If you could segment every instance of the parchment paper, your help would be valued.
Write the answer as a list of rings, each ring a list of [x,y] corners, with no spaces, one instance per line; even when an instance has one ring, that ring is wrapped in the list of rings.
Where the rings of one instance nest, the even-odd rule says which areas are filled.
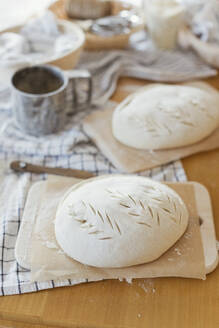
[[[116,140],[112,134],[111,125],[113,110],[112,108],[100,111],[99,110],[86,117],[83,123],[84,132],[92,139],[102,152],[111,162],[115,167],[125,172],[131,173],[141,171],[155,167],[197,153],[215,149],[219,147],[219,128],[212,134],[198,143],[189,146],[166,150],[158,150],[154,151],[150,150],[139,150],[124,145]]]
[[[58,245],[55,238],[54,227],[55,214],[58,203],[60,199],[69,187],[79,180],[70,178],[53,177],[49,177],[42,200],[41,208],[37,217],[36,224],[33,236],[31,268],[31,279],[34,281],[42,281],[56,279],[73,279],[78,282],[87,281],[95,281],[105,279],[125,278],[126,279],[137,278],[170,277],[169,276],[205,279],[205,271],[204,256],[200,232],[199,223],[195,200],[194,190],[192,185],[180,183],[176,184],[168,184],[175,190],[176,190],[186,203],[190,214],[189,225],[187,231],[178,242],[156,261],[149,263],[126,268],[104,269],[87,266],[73,260],[69,257],[65,255]]]

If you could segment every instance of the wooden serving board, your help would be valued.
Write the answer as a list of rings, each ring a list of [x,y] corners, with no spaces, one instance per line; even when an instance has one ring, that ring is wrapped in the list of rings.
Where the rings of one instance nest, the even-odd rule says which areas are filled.
[[[204,251],[205,260],[206,274],[212,272],[216,267],[218,263],[218,254],[216,246],[216,239],[214,225],[214,221],[211,206],[211,202],[209,194],[206,188],[202,185],[198,183],[194,182],[181,183],[184,184],[191,184],[195,187],[195,191],[196,203],[200,220],[200,228]],[[15,254],[17,261],[21,266],[30,269],[30,251],[31,240],[38,209],[39,208],[40,198],[38,195],[41,195],[45,186],[45,182],[39,182],[33,185],[29,193],[24,212],[22,221],[17,240],[15,250]]]

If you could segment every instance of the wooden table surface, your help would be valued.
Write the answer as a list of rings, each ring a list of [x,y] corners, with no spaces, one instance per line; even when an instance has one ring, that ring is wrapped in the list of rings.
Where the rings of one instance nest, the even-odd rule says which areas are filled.
[[[219,328],[219,267],[207,277],[206,281],[175,278],[162,278],[147,280],[142,279],[129,284],[125,282],[113,281],[105,281],[43,291],[36,293],[12,296],[5,296],[0,298],[0,327],[27,328],[69,327],[104,328],[124,327],[160,328],[164,327],[173,328]],[[183,160],[183,164],[190,181],[197,181],[205,185],[208,189],[212,198],[216,230],[219,239],[219,149],[192,156]],[[131,81],[142,86],[146,82],[128,79],[121,79],[116,93],[112,99],[121,100],[124,96],[120,87]],[[219,89],[219,76],[206,81]]]

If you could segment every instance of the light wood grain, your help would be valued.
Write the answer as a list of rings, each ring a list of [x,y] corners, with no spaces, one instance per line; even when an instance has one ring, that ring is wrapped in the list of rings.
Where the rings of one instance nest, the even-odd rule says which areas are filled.
[[[114,281],[106,281],[56,289],[18,296],[6,296],[0,298],[0,327],[31,328],[69,327],[98,328],[148,328],[215,328],[219,327],[219,267],[214,272],[207,276],[207,281],[202,281],[189,279],[167,278],[161,278],[148,281],[139,280],[130,285],[124,282]],[[182,161],[190,181],[197,181],[205,185],[209,190],[212,200],[217,236],[219,236],[219,150],[208,152],[192,156]],[[118,101],[122,100],[124,95],[119,87],[113,99]],[[219,78],[213,78],[206,81],[219,89]],[[134,81],[134,79],[120,79],[120,86]],[[142,85],[147,83],[135,80],[136,85]],[[141,288],[148,288],[147,293]]]

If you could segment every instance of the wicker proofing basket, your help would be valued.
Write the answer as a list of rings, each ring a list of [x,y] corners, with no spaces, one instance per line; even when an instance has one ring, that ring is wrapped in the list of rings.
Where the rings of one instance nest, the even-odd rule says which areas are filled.
[[[131,30],[130,33],[118,35],[110,37],[105,37],[99,36],[89,32],[85,33],[86,38],[85,49],[88,50],[100,50],[119,49],[123,49],[127,47],[128,45],[130,36],[137,31],[143,29],[144,27],[143,25],[139,25],[139,26]],[[52,5],[51,4],[50,9],[58,18],[65,19],[72,21],[72,19],[68,17],[66,12],[65,9],[65,1],[63,0],[59,0]],[[115,1],[111,1],[111,9],[113,14],[118,14],[118,11],[121,11],[123,9],[129,9],[131,8],[127,6],[123,7],[121,2]],[[74,22],[77,23],[77,21]]]

